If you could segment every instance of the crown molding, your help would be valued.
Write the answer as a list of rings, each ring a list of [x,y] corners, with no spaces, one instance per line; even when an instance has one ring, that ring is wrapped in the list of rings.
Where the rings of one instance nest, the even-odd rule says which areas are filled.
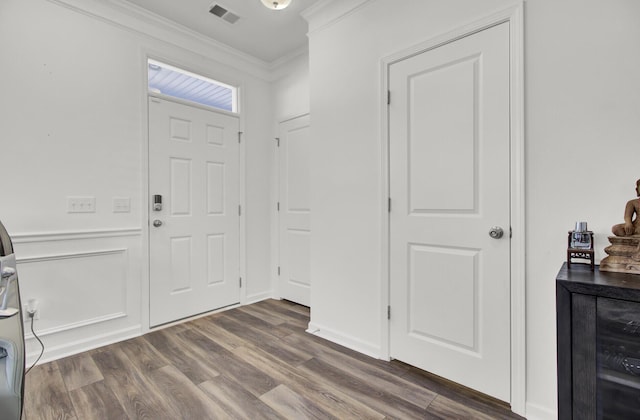
[[[305,46],[294,51],[270,63],[270,81],[276,81],[286,76],[302,65],[308,66],[309,58],[309,52],[308,45]]]
[[[131,33],[156,40],[200,55],[204,55],[212,59],[263,80],[268,81],[272,80],[270,63],[266,62],[192,30],[184,26],[134,5],[123,0],[46,0],[54,4],[95,19]]]
[[[198,40],[203,43],[208,44],[212,47],[233,55],[254,65],[266,67],[269,63],[256,57],[238,50],[226,44],[206,36],[187,27],[134,4],[124,0],[105,0],[126,13],[137,17],[140,19],[145,19],[157,25],[166,27],[174,31],[179,32]]]
[[[273,61],[269,63],[269,69],[274,70],[278,68],[288,64],[290,62],[295,61],[299,57],[308,54],[308,44],[301,47]]]
[[[308,34],[310,35],[316,32],[324,29],[340,21],[364,6],[374,0],[321,0],[303,11],[301,14],[309,23],[309,29]]]

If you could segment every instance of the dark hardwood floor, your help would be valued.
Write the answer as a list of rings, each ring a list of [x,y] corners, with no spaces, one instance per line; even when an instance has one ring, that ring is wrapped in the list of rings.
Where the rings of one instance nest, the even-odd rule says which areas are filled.
[[[387,362],[371,358],[306,333],[309,316],[308,308],[285,301],[268,300],[152,332],[147,335],[37,366],[26,377],[24,418],[29,420],[66,419],[312,419],[518,419],[503,403],[397,361]]]

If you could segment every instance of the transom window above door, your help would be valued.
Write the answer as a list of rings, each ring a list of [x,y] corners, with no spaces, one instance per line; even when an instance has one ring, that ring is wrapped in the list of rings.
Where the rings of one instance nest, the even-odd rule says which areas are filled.
[[[237,88],[190,72],[152,59],[148,59],[148,89],[150,93],[158,93],[215,108],[231,112],[237,112]]]

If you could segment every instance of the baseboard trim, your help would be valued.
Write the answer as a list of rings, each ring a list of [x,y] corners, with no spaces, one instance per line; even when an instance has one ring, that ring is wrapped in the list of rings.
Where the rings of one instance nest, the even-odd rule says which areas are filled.
[[[526,403],[526,418],[529,420],[557,420],[557,415],[556,411],[548,408],[537,404]]]
[[[63,333],[63,332],[77,329],[95,324],[111,321],[128,316],[125,312],[117,312],[115,313],[109,314],[102,316],[73,323],[46,329],[38,332],[38,336],[42,338],[46,336]],[[25,340],[30,340],[34,338],[33,334],[29,332],[25,332]]]
[[[363,341],[353,337],[312,322],[310,322],[306,332],[356,351],[377,359],[381,359],[381,349],[379,346],[369,343]]]
[[[243,305],[248,305],[269,299],[276,299],[270,291],[266,291],[268,292],[264,292],[246,296],[246,299]]]
[[[38,361],[38,365],[94,349],[112,344],[118,342],[137,337],[141,335],[142,328],[140,324],[103,334],[86,338],[55,346],[46,346],[45,351],[42,358]],[[34,346],[37,350],[33,352],[29,352],[26,356],[26,365],[31,366],[37,358],[40,353],[40,348],[37,342]]]

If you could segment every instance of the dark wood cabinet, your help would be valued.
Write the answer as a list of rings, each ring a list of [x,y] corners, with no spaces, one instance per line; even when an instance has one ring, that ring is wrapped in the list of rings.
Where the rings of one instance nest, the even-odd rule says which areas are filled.
[[[565,263],[556,277],[557,323],[558,419],[640,419],[640,275],[606,272],[600,272],[597,266],[593,272],[588,265],[573,265],[570,270]]]

